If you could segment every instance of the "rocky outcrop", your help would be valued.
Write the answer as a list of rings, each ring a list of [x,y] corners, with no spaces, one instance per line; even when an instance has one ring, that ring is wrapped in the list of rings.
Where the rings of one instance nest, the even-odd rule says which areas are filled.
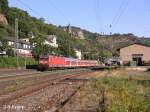
[[[83,31],[79,28],[70,26],[69,24],[68,26],[64,27],[63,28],[64,31],[70,34],[75,38],[80,39],[85,39]]]
[[[4,15],[0,14],[0,24],[8,25],[8,23],[6,17]]]

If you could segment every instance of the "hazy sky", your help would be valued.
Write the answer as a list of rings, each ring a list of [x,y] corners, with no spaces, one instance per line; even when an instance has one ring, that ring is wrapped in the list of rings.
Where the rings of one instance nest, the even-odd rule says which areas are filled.
[[[107,33],[111,32],[116,33],[134,33],[135,35],[142,36],[150,37],[150,0],[9,0],[9,4],[10,6],[14,6],[22,9],[26,11],[31,15],[37,17],[41,17],[45,18],[46,22],[51,23],[57,25],[65,25],[70,24],[73,26],[77,26],[90,31],[95,32],[99,32],[97,33],[103,32]]]

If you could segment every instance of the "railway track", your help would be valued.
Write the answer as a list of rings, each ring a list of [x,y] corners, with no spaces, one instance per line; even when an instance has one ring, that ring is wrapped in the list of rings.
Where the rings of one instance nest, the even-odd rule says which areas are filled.
[[[18,75],[19,74],[15,75],[10,75],[4,76],[0,76],[0,82],[3,81],[7,80],[11,80],[23,78],[32,77],[36,77],[42,75],[47,75],[61,73],[73,72],[78,71],[85,71],[90,69],[71,69],[69,70],[60,70],[52,71],[38,72],[34,73],[36,72],[24,74]]]
[[[71,78],[82,76],[85,76],[91,73],[92,73],[92,71],[90,72],[88,71],[84,72],[86,71],[79,73],[66,74],[68,75],[65,74],[51,79],[48,79],[41,82],[34,84],[33,85],[23,89],[17,90],[16,92],[12,92],[6,95],[1,95],[0,98],[0,106],[4,105],[11,101],[21,97],[32,93],[40,90],[49,86],[51,86],[55,85],[56,82],[59,82],[66,79]]]
[[[28,76],[28,74],[25,78],[25,76],[21,77],[14,77],[3,79],[0,80],[0,95],[4,95],[18,90],[27,88],[28,87],[41,84],[42,83],[49,80],[52,80],[59,77],[64,76],[82,73],[86,72],[90,72],[92,70],[86,69],[80,69],[76,70],[72,70],[62,71],[57,71],[52,73],[52,72],[45,73],[44,71],[44,73],[42,72],[41,74],[33,75],[33,78],[32,76]]]
[[[88,70],[86,69],[67,69],[63,70],[58,70],[41,72],[32,71],[30,74],[30,72],[28,73],[23,73],[22,75],[21,71],[22,72],[21,70],[19,74],[18,72],[15,74],[8,73],[10,74],[6,73],[8,74],[2,73],[4,75],[0,75],[0,81],[8,79],[8,80],[18,78],[19,79],[20,78],[31,77],[43,74],[43,73],[46,74],[51,74],[63,72],[73,71],[84,70]],[[93,67],[89,69],[94,70],[100,70],[111,69],[115,69],[119,67]],[[25,72],[24,70],[23,72]]]

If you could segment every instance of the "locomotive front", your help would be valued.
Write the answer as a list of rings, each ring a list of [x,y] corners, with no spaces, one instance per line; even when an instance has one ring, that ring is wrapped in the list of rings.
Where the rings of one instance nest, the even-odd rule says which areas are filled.
[[[38,69],[38,70],[43,71],[47,70],[49,66],[48,62],[49,58],[48,60],[49,56],[40,56],[39,60]]]

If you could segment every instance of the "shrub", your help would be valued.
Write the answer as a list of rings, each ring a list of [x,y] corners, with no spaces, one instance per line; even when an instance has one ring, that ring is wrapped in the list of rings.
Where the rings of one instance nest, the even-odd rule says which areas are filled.
[[[0,68],[6,68],[17,67],[17,58],[15,57],[1,57],[0,60]],[[18,58],[18,63],[19,67],[24,67],[25,65],[25,60],[26,62],[27,67],[29,65],[37,65],[37,61],[35,59],[31,58],[25,58],[27,59],[19,57]]]
[[[148,82],[141,82],[134,80],[122,79],[118,78],[114,78],[110,77],[112,78],[101,78],[97,80],[92,81],[91,88],[94,90],[92,90],[96,96],[99,100],[99,104],[103,101],[104,104],[103,105],[99,105],[99,111],[100,112],[103,110],[103,112],[149,112],[150,110],[150,100],[147,98],[150,98],[149,93],[150,95],[150,83]]]

